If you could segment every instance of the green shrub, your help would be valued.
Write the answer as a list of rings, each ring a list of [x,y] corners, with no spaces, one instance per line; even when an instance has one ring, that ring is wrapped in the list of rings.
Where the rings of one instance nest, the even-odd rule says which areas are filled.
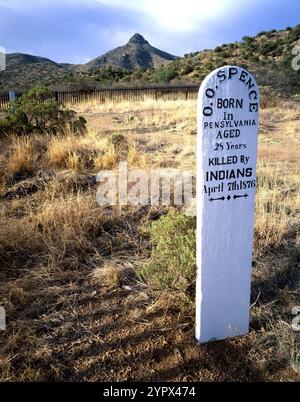
[[[266,31],[262,31],[258,33],[257,36],[258,37],[260,37],[265,35],[268,33]]]
[[[265,42],[261,44],[260,49],[260,53],[265,56],[271,53],[277,49],[277,44],[276,42],[272,42],[268,41],[270,42]]]
[[[101,82],[102,85],[106,85],[109,86],[116,82],[118,82],[123,79],[129,76],[132,73],[124,69],[118,68],[114,68],[110,66],[106,67],[98,68],[94,73],[97,81]]]
[[[296,25],[289,33],[289,37],[290,41],[294,42],[298,40],[299,40],[300,36],[300,24]]]
[[[196,270],[196,237],[195,233],[196,227],[196,219],[180,213],[171,212],[167,215],[152,223],[150,230],[151,239],[153,244],[153,248],[151,260],[140,269],[140,273],[143,279],[157,286],[161,289],[171,289],[185,291],[195,278]]]
[[[127,140],[125,136],[119,133],[113,133],[108,139],[108,144],[112,145],[116,151],[123,149],[127,149],[128,143],[127,145]]]
[[[193,72],[195,68],[195,66],[193,62],[189,61],[185,66],[184,64],[183,70],[182,68],[181,74],[186,75],[187,75]]]
[[[59,102],[55,100],[54,94],[47,88],[40,87],[31,90],[12,102],[7,115],[0,125],[0,134],[8,134],[13,133],[18,135],[36,133],[40,133],[63,134],[67,128],[76,134],[81,134],[85,132],[86,128],[86,120],[82,117],[76,118],[76,112],[65,108]]]
[[[108,143],[116,147],[117,146],[121,145],[125,140],[125,138],[122,134],[118,133],[114,133],[116,134],[112,134],[110,138],[109,136]]]
[[[28,119],[26,114],[20,110],[13,112],[9,111],[7,116],[4,119],[0,120],[0,135],[13,133],[19,135],[25,133],[30,133],[33,131],[33,127],[30,123]]]
[[[290,54],[286,54],[279,66],[279,70],[283,76],[282,81],[284,84],[285,89],[289,91],[295,92],[299,91],[300,85],[300,75],[299,71],[295,71],[292,67],[292,61],[294,57],[294,55]]]
[[[118,133],[113,133],[108,139],[108,144],[113,146],[114,151],[116,155],[118,155],[119,158],[126,158],[128,154],[129,145],[127,139],[122,134]]]
[[[248,36],[243,36],[242,41],[247,44],[250,44],[254,42],[256,40],[252,37]]]
[[[179,73],[178,66],[176,65],[169,65],[171,66],[164,67],[156,70],[153,75],[153,81],[157,83],[167,83],[174,79],[178,77]]]

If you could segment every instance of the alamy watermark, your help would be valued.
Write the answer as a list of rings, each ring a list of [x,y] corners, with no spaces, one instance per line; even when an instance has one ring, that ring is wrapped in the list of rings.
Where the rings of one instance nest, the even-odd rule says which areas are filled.
[[[0,306],[0,331],[5,331],[6,329],[6,313],[4,307]]]
[[[177,169],[165,169],[145,170],[139,169],[128,171],[128,166],[126,162],[120,162],[118,171],[106,170],[100,171],[97,176],[97,182],[100,184],[96,196],[97,202],[101,207],[118,205],[121,206],[161,206],[168,206],[172,205],[177,206],[183,206],[187,208],[192,208],[195,201],[195,177],[192,171],[184,171]]]
[[[295,56],[292,60],[292,66],[293,70],[298,71],[300,70],[300,46],[296,46],[292,49],[292,54]]]
[[[0,71],[4,71],[6,68],[6,52],[4,48],[2,47],[0,47]]]

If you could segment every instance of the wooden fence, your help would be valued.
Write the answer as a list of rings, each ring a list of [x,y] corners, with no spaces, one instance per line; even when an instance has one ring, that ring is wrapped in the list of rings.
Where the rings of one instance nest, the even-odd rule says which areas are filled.
[[[105,88],[89,90],[71,91],[58,91],[54,92],[55,99],[64,104],[70,103],[73,104],[91,101],[97,101],[101,103],[110,102],[133,101],[138,101],[148,99],[154,99],[175,100],[180,99],[185,100],[192,99],[196,99],[199,88],[199,85],[192,85],[190,86],[164,86],[142,87],[131,87],[109,88]],[[9,93],[0,93],[0,109],[3,110],[7,109],[9,105]],[[19,92],[15,94],[17,98],[23,94]]]

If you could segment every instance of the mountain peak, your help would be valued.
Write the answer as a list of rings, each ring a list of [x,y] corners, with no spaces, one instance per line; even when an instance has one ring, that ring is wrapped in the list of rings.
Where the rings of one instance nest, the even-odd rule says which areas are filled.
[[[148,43],[143,36],[138,33],[136,33],[130,38],[129,43],[137,43],[144,44]]]
[[[141,68],[145,69],[152,68],[165,64],[176,59],[177,57],[160,50],[150,45],[150,44],[143,36],[136,32],[130,39],[128,43],[123,46],[120,46],[110,51],[99,57],[92,60],[88,63],[79,67],[80,71],[87,71],[98,68],[110,66],[114,68],[121,68],[130,71]]]

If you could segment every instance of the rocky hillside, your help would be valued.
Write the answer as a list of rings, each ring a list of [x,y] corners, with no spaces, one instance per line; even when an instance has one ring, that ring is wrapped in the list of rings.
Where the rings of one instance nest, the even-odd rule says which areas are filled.
[[[292,68],[292,61],[295,56],[295,48],[300,46],[300,24],[293,28],[289,27],[284,30],[264,32],[260,32],[254,37],[244,36],[240,42],[225,44],[218,46],[214,49],[210,50],[203,50],[198,52],[187,54],[182,58],[173,61],[164,67],[142,71],[135,71],[120,78],[118,82],[151,83],[191,83],[200,84],[207,74],[216,68],[226,65],[238,65],[247,69],[253,73],[257,79],[258,83],[262,86],[270,87],[279,91],[284,91],[289,92],[294,91],[299,92],[300,88],[300,70],[297,71]],[[93,73],[95,78],[103,77],[103,71],[98,70]]]
[[[0,89],[4,90],[13,89],[27,89],[41,83],[46,85],[52,83],[58,79],[63,78],[71,65],[61,65],[49,59],[41,57],[18,53],[14,53],[12,54],[8,54],[6,58],[6,70],[0,72]]]
[[[218,46],[212,50],[204,50],[196,53],[186,54],[184,58],[178,61],[173,62],[167,67],[156,72],[155,75],[162,79],[169,74],[173,80],[192,82],[197,83],[203,80],[207,74],[216,68],[226,65],[239,65],[251,71],[256,77],[260,85],[265,86],[270,86],[276,89],[283,90],[289,90],[300,86],[300,70],[297,71],[292,68],[292,60],[295,56],[293,49],[300,46],[300,24],[295,27],[278,31],[274,30],[267,32],[260,32],[254,37],[244,36],[240,42],[225,44]]]
[[[292,69],[292,60],[295,56],[292,51],[296,46],[300,46],[300,24],[292,28],[288,26],[285,30],[261,32],[254,37],[244,36],[240,42],[224,44],[210,50],[204,50],[186,55],[182,58],[178,58],[153,47],[140,34],[135,34],[125,46],[119,47],[83,65],[76,65],[58,64],[47,59],[31,56],[17,54],[8,56],[8,67],[6,71],[0,73],[0,90],[17,89],[27,89],[35,85],[46,84],[57,89],[82,89],[113,85],[135,85],[191,83],[199,84],[208,73],[214,69],[223,65],[233,64],[245,67],[255,75],[260,85],[270,87],[279,91],[294,92],[300,92],[300,72]]]
[[[58,83],[64,87],[72,85],[78,87],[86,87],[89,81],[92,87],[96,85],[93,78],[91,82],[86,75],[89,75],[99,68],[129,71],[140,69],[158,68],[172,61],[177,59],[177,57],[153,47],[138,33],[131,38],[127,44],[110,51],[103,55],[92,60],[86,64],[80,65],[62,64],[56,63],[46,58],[17,53],[7,55],[7,66],[6,70],[0,72],[0,90],[18,89],[21,90],[27,89],[36,85],[54,85]]]
[[[153,47],[140,34],[136,33],[129,41],[126,45],[114,49],[82,66],[78,66],[76,70],[91,71],[100,67],[108,67],[119,68],[131,71],[140,68],[148,69],[149,68],[156,68],[176,59],[177,57]]]

